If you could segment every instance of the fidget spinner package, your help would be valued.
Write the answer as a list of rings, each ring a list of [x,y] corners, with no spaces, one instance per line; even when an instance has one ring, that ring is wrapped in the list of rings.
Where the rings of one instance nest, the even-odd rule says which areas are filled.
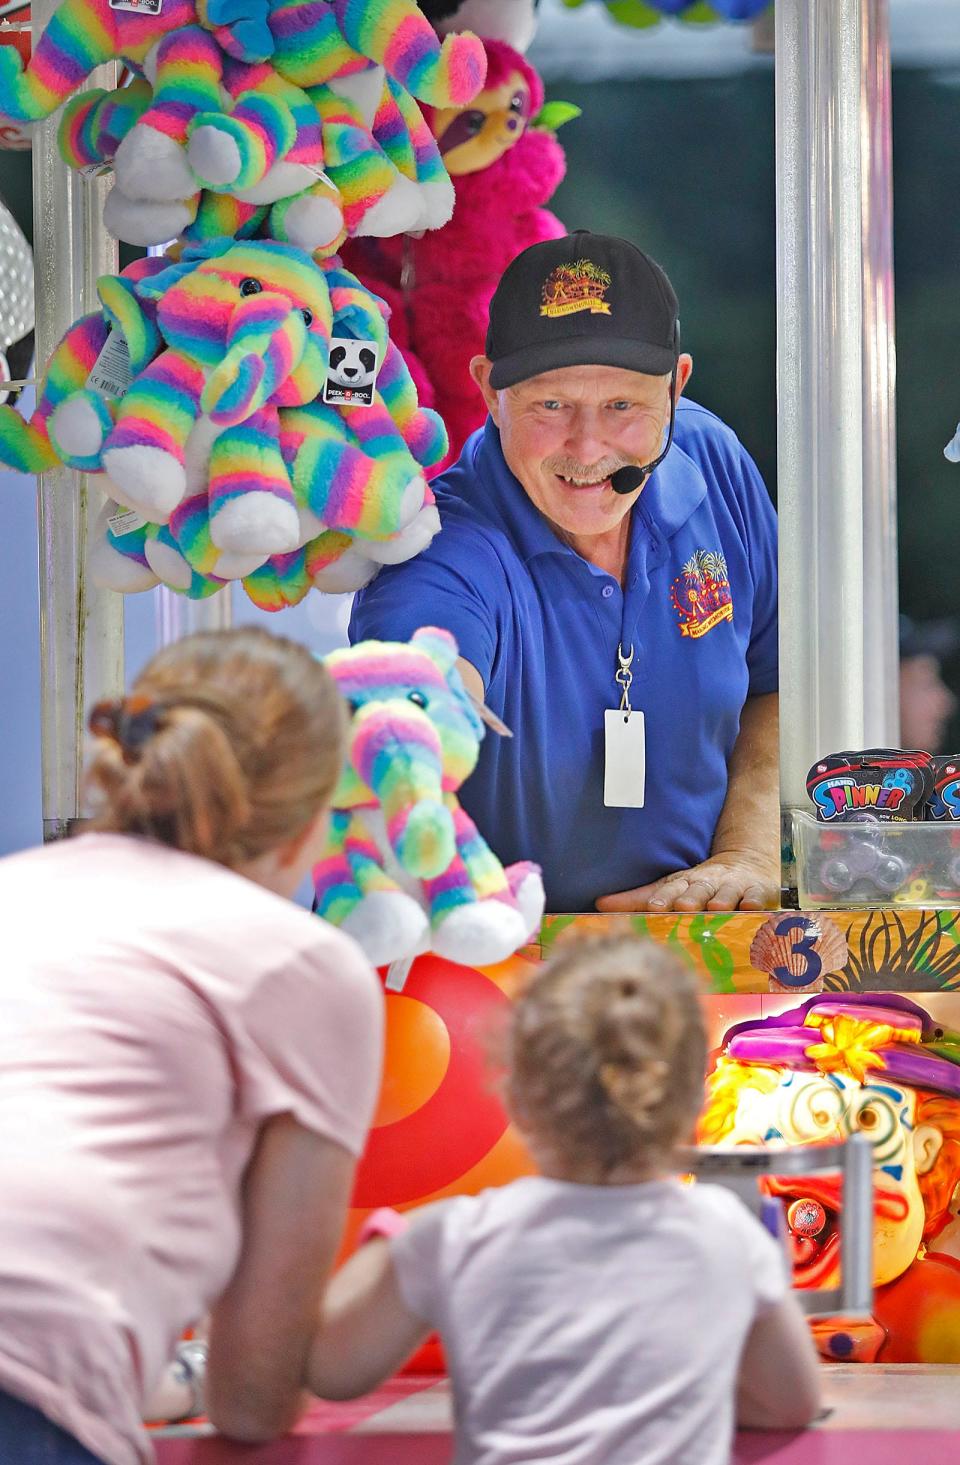
[[[819,760],[808,773],[807,788],[816,813],[815,821],[805,815],[798,842],[804,901],[816,906],[960,904],[960,759],[935,759],[925,752],[894,749],[872,749],[830,755]]]

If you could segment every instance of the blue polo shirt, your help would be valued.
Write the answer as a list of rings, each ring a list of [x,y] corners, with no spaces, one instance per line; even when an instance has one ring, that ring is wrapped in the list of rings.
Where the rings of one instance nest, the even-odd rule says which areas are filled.
[[[514,732],[512,740],[487,732],[477,768],[461,790],[461,801],[504,864],[529,858],[543,865],[548,911],[588,911],[602,895],[632,888],[707,859],[727,788],[727,768],[745,698],[778,689],[776,516],[759,472],[733,432],[710,412],[681,399],[673,447],[634,505],[625,587],[561,542],[509,471],[492,421],[468,440],[458,462],[434,482],[443,528],[429,548],[406,564],[386,568],[356,597],[349,638],[403,640],[424,623],[448,628],[483,679],[488,704]],[[646,715],[646,793],[642,810],[604,807],[604,709],[618,707],[617,645],[634,646],[632,704]]]

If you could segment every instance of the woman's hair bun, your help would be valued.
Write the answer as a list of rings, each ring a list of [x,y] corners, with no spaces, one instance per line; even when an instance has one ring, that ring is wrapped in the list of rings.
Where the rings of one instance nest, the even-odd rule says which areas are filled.
[[[147,665],[128,697],[96,703],[88,721],[95,740],[86,780],[96,806],[93,829],[141,835],[233,867],[251,861],[295,838],[328,805],[342,765],[346,715],[334,682],[320,661],[300,645],[257,628],[190,635],[164,649]]]

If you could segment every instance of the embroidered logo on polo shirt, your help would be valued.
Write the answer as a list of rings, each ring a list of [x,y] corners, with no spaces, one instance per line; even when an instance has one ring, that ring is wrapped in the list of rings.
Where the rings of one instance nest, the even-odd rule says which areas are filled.
[[[545,280],[542,289],[541,316],[560,317],[587,310],[595,314],[610,314],[610,305],[604,298],[611,283],[611,276],[588,259],[581,259],[575,262],[556,267]]]
[[[673,581],[670,593],[671,601],[678,615],[681,635],[695,639],[702,637],[723,621],[733,619],[733,605],[725,556],[719,551],[697,550],[684,565],[680,576]]]

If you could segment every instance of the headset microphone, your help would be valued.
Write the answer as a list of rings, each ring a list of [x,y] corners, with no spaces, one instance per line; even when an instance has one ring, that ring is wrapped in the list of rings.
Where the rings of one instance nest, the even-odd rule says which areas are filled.
[[[617,494],[628,494],[633,492],[641,486],[648,473],[649,469],[632,465],[627,465],[615,471],[610,477],[610,485]]]
[[[632,493],[641,486],[652,472],[665,458],[673,441],[675,422],[675,406],[677,366],[675,362],[671,376],[670,393],[670,414],[669,429],[666,443],[661,452],[652,462],[641,466],[627,465],[615,471],[610,477],[610,485],[616,493],[622,495]],[[675,346],[679,348],[679,335],[675,327]]]

